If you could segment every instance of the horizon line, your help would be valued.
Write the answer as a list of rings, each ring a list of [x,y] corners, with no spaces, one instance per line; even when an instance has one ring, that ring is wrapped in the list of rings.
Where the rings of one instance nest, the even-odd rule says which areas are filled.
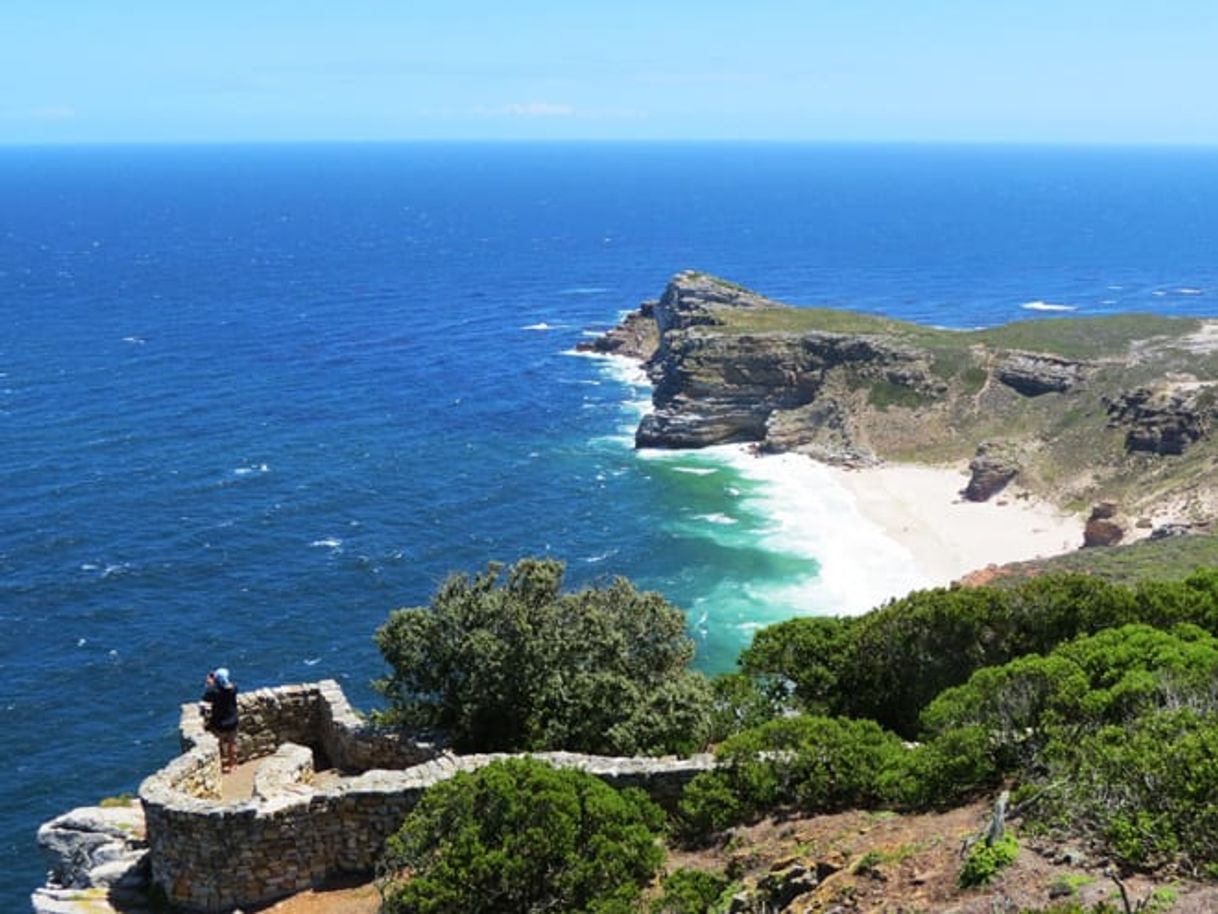
[[[689,138],[566,138],[544,137],[425,137],[417,138],[175,139],[0,140],[0,149],[158,147],[345,146],[506,145],[585,146],[600,145],[663,146],[697,145],[702,146],[834,146],[999,147],[1145,149],[1218,149],[1218,140],[1079,140],[1057,139],[928,139],[894,138],[881,139],[693,137]]]

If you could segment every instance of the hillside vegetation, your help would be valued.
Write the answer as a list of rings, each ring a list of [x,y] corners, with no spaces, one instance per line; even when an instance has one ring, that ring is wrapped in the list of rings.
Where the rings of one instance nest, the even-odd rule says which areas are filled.
[[[570,706],[599,720],[650,721],[647,731],[692,749],[713,745],[720,767],[695,777],[666,818],[636,795],[621,799],[575,776],[552,777],[539,765],[498,768],[429,797],[390,845],[382,882],[394,914],[431,910],[476,911],[492,896],[514,911],[555,904],[572,911],[722,912],[879,910],[850,904],[866,896],[901,905],[917,899],[981,912],[998,897],[1022,899],[1011,911],[1111,912],[1131,886],[1166,911],[1178,894],[1208,906],[1218,895],[1205,886],[1218,872],[1218,569],[1201,567],[1169,580],[1139,577],[1129,564],[1123,583],[1086,573],[1047,573],[995,587],[958,587],[915,592],[858,618],[798,618],[762,630],[741,658],[740,672],[708,682],[670,663],[607,661],[617,678],[594,690],[608,707]],[[638,623],[641,605],[665,617],[671,607],[621,581],[604,590],[561,593],[561,564],[527,559],[502,575],[497,567],[474,579],[456,576],[439,589],[433,607],[466,623],[441,636],[453,658],[442,667],[455,682],[465,682],[492,641],[512,646],[496,662],[554,695],[519,719],[508,713],[521,691],[511,675],[477,679],[481,691],[452,698],[529,725],[494,731],[502,749],[583,748],[585,737],[558,697],[597,669],[596,657],[686,656],[680,634]],[[398,711],[437,701],[443,690],[411,691],[401,673],[418,658],[399,649],[398,628],[422,609],[396,614],[378,637],[394,670],[387,680]],[[1011,792],[1003,835],[983,837],[963,856],[953,851],[968,820],[982,836],[982,812],[1003,790]],[[1156,552],[1180,567],[1194,546],[1181,539],[1139,544],[1137,567],[1154,567]],[[564,642],[588,647],[552,651],[549,622],[560,608]],[[641,718],[630,695],[701,695],[649,705]],[[821,821],[857,823],[826,844]],[[904,836],[897,846],[859,837],[872,831]],[[530,657],[546,658],[544,678],[530,672]],[[1050,895],[1075,899],[1051,908]]]

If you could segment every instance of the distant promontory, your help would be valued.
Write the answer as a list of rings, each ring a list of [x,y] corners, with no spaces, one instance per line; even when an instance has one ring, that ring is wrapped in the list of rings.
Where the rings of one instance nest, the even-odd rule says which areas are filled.
[[[798,452],[830,464],[859,467],[881,462],[948,464],[968,462],[971,475],[963,494],[968,500],[987,501],[1012,483],[1069,511],[1093,513],[1088,535],[1099,544],[1132,535],[1209,529],[1218,513],[1218,446],[1212,433],[1218,413],[1218,320],[1176,318],[1144,314],[1036,319],[980,330],[949,330],[834,308],[790,307],[705,272],[685,271],[673,277],[658,300],[646,302],[586,349],[641,359],[654,385],[654,410],[642,419],[635,437],[639,447],[686,448],[747,441],[765,453]]]

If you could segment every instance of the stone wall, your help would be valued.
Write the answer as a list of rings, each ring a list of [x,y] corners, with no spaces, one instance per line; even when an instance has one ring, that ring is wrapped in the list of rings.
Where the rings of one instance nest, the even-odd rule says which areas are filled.
[[[139,790],[146,818],[152,878],[174,904],[196,911],[216,912],[264,904],[342,873],[371,873],[383,844],[428,787],[461,771],[472,771],[509,755],[455,756],[397,733],[369,726],[354,713],[335,681],[260,690],[241,697],[242,726],[237,748],[242,761],[266,756],[255,773],[253,798],[228,804],[220,800],[219,742],[203,729],[196,705],[183,705],[180,736],[186,753],[144,781]],[[558,752],[534,754],[557,767],[579,767],[617,787],[639,786],[661,803],[672,804],[691,777],[714,766],[709,754],[685,759],[610,758]],[[334,767],[318,777],[318,766]]]

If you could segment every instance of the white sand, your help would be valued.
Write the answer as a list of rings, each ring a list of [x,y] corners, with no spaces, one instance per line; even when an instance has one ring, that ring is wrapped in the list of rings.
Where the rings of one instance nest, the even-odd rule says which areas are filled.
[[[969,481],[964,469],[900,465],[887,465],[856,470],[827,468],[834,479],[853,494],[859,511],[910,552],[923,575],[933,586],[945,585],[985,566],[1052,556],[1077,549],[1082,543],[1084,522],[1081,517],[1064,515],[1048,503],[1031,498],[1011,487],[984,503],[967,502],[958,494]]]

